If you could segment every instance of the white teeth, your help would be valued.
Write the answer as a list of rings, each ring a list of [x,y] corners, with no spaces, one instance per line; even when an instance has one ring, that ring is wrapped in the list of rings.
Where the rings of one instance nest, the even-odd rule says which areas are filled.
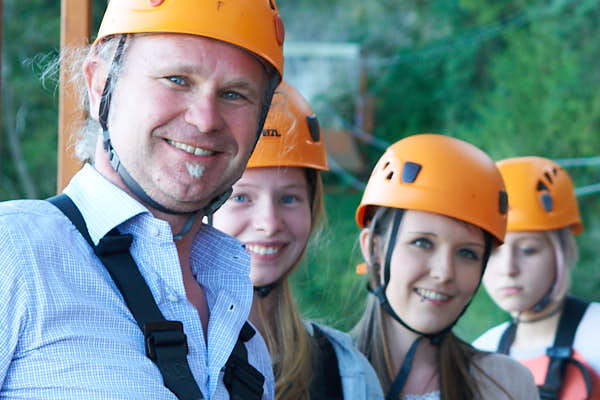
[[[432,300],[443,301],[447,300],[451,297],[431,290],[423,289],[416,289],[416,292],[423,298],[431,299]]]
[[[177,148],[187,152],[194,155],[198,156],[202,155],[203,156],[209,156],[215,154],[215,152],[191,146],[184,143],[178,142],[168,139],[167,142],[173,146]]]
[[[270,255],[275,254],[279,251],[279,247],[270,247],[255,245],[246,245],[246,248],[251,252],[261,255]]]

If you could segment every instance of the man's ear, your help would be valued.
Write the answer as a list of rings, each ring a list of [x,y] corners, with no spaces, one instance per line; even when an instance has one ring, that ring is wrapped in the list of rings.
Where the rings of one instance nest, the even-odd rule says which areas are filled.
[[[90,116],[97,121],[99,118],[99,110],[100,102],[106,81],[107,77],[107,67],[106,62],[98,57],[99,56],[88,56],[83,65],[83,69],[90,107]]]

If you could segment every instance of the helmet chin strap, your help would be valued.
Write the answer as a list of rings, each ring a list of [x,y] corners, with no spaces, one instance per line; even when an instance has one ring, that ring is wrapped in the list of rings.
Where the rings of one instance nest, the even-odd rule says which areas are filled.
[[[278,286],[279,282],[280,281],[275,281],[275,282],[262,286],[255,286],[253,287],[254,291],[259,297],[264,298],[268,296],[272,291],[274,289]]]
[[[437,332],[431,333],[422,332],[408,325],[395,311],[387,299],[386,291],[390,278],[390,268],[393,251],[404,209],[395,209],[394,214],[391,231],[387,246],[384,268],[384,284],[373,290],[367,283],[367,291],[377,297],[381,306],[391,317],[405,328],[419,336],[413,342],[386,396],[386,399],[396,399],[401,392],[407,380],[410,373],[415,352],[422,338],[427,337],[433,345],[439,345],[461,317],[468,307],[472,299],[472,297],[461,312],[453,322],[443,329]],[[477,289],[480,284],[491,250],[493,237],[484,231],[485,248],[482,263],[482,271]]]
[[[102,128],[103,134],[103,148],[108,154],[109,161],[111,166],[119,175],[129,190],[142,201],[146,205],[163,213],[175,215],[190,215],[184,226],[180,232],[174,235],[174,240],[178,240],[182,239],[184,235],[190,231],[197,214],[201,212],[204,215],[212,215],[231,195],[232,189],[230,188],[216,197],[206,206],[198,210],[181,212],[174,210],[162,205],[150,197],[124,167],[111,142],[108,126],[108,118],[112,92],[111,88],[116,78],[116,69],[120,64],[123,56],[125,43],[127,38],[127,34],[123,34],[120,38],[103,91],[100,101],[99,110],[99,122]]]

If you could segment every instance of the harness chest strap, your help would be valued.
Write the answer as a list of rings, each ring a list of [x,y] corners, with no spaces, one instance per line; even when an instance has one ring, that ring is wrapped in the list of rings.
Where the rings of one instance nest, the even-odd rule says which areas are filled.
[[[578,326],[589,304],[587,301],[571,296],[567,296],[561,315],[554,342],[552,346],[546,349],[546,355],[550,358],[544,384],[538,387],[541,400],[553,400],[558,398],[566,368],[566,363],[571,363],[579,369],[585,382],[588,398],[591,393],[591,380],[589,372],[585,366],[577,360],[572,357],[574,337]],[[516,332],[517,324],[513,321],[503,333],[499,342],[498,352],[508,355]]]
[[[204,398],[193,376],[187,360],[187,339],[181,322],[166,320],[157,305],[152,294],[129,251],[134,236],[127,234],[123,235],[115,228],[99,241],[98,246],[94,246],[82,215],[77,207],[67,195],[61,194],[47,200],[65,214],[85,239],[105,266],[123,297],[125,302],[145,336],[146,355],[157,365],[163,377],[164,385],[181,400],[196,400]],[[238,400],[245,399],[258,400],[262,398],[264,378],[261,373],[248,363],[247,349],[243,343],[251,339],[255,333],[254,329],[246,322],[243,327],[232,352],[225,366],[225,373],[223,379],[231,399]]]

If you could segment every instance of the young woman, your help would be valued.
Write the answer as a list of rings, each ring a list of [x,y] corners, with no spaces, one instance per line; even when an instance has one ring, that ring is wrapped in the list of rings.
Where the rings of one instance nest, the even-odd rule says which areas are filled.
[[[570,284],[570,271],[577,261],[578,251],[574,236],[583,230],[572,182],[567,173],[553,161],[538,157],[521,157],[503,160],[497,164],[506,184],[510,203],[505,244],[493,251],[483,282],[487,291],[499,307],[511,314],[512,320],[491,329],[473,343],[477,348],[509,354],[530,368],[540,389],[541,398],[576,399],[600,399],[600,347],[598,337],[600,322],[600,303],[589,303],[566,295]],[[559,354],[559,346],[567,351],[562,357],[549,358],[548,354]]]
[[[284,82],[276,90],[262,135],[242,177],[234,186],[232,196],[213,217],[214,226],[244,242],[251,255],[251,278],[255,288],[250,320],[258,329],[265,339],[273,361],[277,399],[379,399],[383,397],[377,377],[365,357],[355,349],[349,336],[331,328],[303,322],[290,288],[289,277],[302,258],[310,235],[319,224],[323,211],[323,188],[319,171],[327,170],[326,154],[317,119],[309,105],[296,90]]]
[[[538,399],[537,392],[530,372],[517,362],[503,355],[479,352],[453,334],[451,329],[465,310],[479,285],[491,250],[502,242],[505,233],[507,200],[502,179],[493,161],[482,151],[464,141],[441,135],[426,134],[408,137],[389,147],[374,169],[356,213],[357,224],[362,228],[359,239],[369,276],[368,287],[370,294],[364,314],[353,331],[359,348],[371,362],[379,377],[387,399],[433,399],[456,400],[483,399]]]

